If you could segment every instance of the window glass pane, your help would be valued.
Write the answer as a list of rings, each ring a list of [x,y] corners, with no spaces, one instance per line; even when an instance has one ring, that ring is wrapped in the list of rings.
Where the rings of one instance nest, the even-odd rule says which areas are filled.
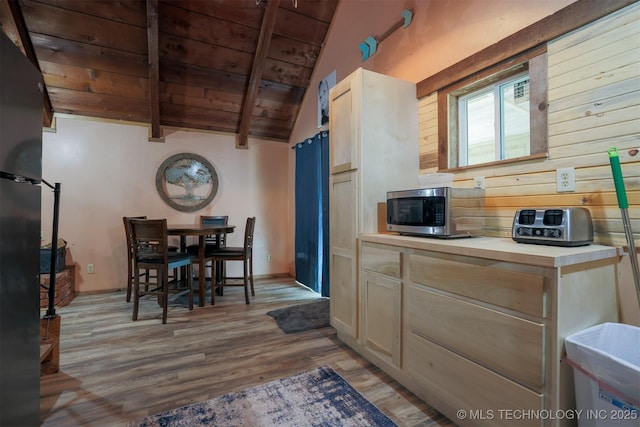
[[[529,136],[530,132],[529,95],[529,80],[527,76],[518,80],[510,82],[501,86],[500,88],[502,119],[502,128],[501,132],[503,142],[501,159],[506,159],[530,155],[530,140]]]
[[[495,145],[495,113],[494,92],[488,92],[466,100],[467,116],[467,164],[470,165],[494,161],[496,158]]]

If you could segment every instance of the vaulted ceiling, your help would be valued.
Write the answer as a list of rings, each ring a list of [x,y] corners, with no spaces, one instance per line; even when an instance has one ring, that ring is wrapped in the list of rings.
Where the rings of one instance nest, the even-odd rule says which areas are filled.
[[[149,123],[152,138],[162,138],[164,127],[230,132],[237,135],[237,146],[246,148],[248,136],[287,141],[289,137],[339,0],[0,0],[0,22],[3,31],[41,70],[45,79],[44,126],[50,126],[54,112],[102,118]]]

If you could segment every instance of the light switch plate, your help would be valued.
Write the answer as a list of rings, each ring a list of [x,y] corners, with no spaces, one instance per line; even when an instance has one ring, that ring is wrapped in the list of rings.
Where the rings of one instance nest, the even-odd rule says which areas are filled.
[[[474,177],[474,188],[479,189],[485,189],[485,178],[484,176],[480,176],[478,177]]]

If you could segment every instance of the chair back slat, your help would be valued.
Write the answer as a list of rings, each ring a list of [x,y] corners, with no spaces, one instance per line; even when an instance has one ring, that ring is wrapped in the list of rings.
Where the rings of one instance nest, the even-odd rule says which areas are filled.
[[[228,215],[214,216],[210,216],[200,215],[200,223],[203,225],[228,225]],[[226,233],[218,235],[213,234],[205,236],[205,245],[213,245],[217,247],[224,247],[226,244]]]
[[[167,224],[166,219],[133,219],[131,223],[134,242],[134,250],[136,255],[139,260],[143,259],[149,261],[153,261],[167,263],[168,257],[167,232]]]
[[[245,255],[249,255],[252,252],[254,236],[255,223],[256,219],[255,217],[249,217],[247,220],[245,230],[245,238],[244,247]]]
[[[146,219],[146,216],[134,216],[130,217],[123,217],[123,221],[126,235],[126,241],[129,252],[131,255],[133,252],[133,248],[134,244],[132,227],[131,226],[131,220],[138,219]]]

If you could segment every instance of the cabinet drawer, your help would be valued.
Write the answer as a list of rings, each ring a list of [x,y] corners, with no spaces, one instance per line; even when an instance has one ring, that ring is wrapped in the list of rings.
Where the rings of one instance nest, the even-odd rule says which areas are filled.
[[[478,425],[497,426],[514,426],[514,420],[502,415],[507,410],[515,410],[522,411],[543,409],[543,395],[536,393],[442,347],[410,332],[408,339],[407,364],[408,372],[419,389],[423,389],[427,395],[432,394],[440,397],[448,402],[449,406],[458,410],[464,410],[469,415],[473,410],[476,415],[482,411],[485,419],[474,420]],[[518,426],[541,426],[541,419],[518,420]],[[452,420],[456,420],[456,414],[447,414]]]
[[[423,336],[467,357],[488,368],[536,390],[541,390],[543,383],[543,372],[544,326],[536,323],[431,291],[419,285],[410,284],[408,296],[410,331]]]
[[[401,274],[400,265],[400,252],[363,244],[361,250],[361,257],[363,269],[376,272],[399,279]]]
[[[544,276],[508,270],[420,255],[410,255],[410,281],[449,292],[540,317],[545,317],[544,290]]]

